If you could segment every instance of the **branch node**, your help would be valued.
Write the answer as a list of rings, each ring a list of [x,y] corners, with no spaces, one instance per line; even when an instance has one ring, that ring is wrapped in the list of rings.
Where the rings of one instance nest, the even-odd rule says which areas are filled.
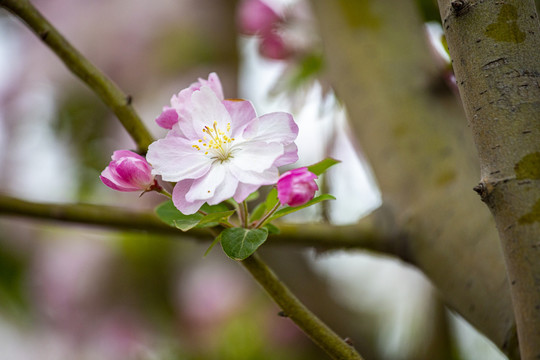
[[[132,95],[127,95],[126,98],[126,105],[128,105],[128,106],[132,104],[133,99]]]
[[[289,317],[288,314],[287,315],[284,311],[280,311],[276,314],[279,316],[284,318],[288,318]]]
[[[39,37],[44,41],[46,41],[47,38],[49,34],[49,30],[45,30],[39,33]]]
[[[463,15],[469,11],[470,5],[469,1],[465,0],[455,0],[451,2],[451,9],[453,13],[454,13],[456,17],[459,16]]]

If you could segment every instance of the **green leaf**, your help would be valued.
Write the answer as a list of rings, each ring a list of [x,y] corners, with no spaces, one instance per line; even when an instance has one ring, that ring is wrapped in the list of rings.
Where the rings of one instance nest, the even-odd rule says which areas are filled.
[[[280,229],[276,226],[270,223],[267,223],[263,228],[267,229],[268,233],[276,235],[280,233]]]
[[[340,161],[332,158],[327,158],[317,163],[307,167],[308,170],[318,176],[322,174],[330,167],[336,164],[340,163]]]
[[[258,191],[256,191],[252,193],[244,200],[247,202],[248,202],[258,199],[260,195]]]
[[[229,257],[235,260],[243,260],[251,255],[264,243],[268,236],[268,232],[266,228],[260,229],[230,228],[225,230],[220,234],[221,238],[221,244],[224,251]]]
[[[272,221],[276,219],[289,214],[300,210],[308,207],[317,203],[327,200],[334,200],[335,198],[334,196],[327,194],[323,194],[315,198],[303,205],[295,207],[287,207],[280,210],[275,213],[268,221]]]
[[[184,215],[176,208],[171,200],[170,200],[157,206],[155,212],[160,219],[171,226],[173,226],[185,232],[195,227],[209,227],[218,225],[220,221],[225,220],[234,213],[234,210],[229,210],[227,206],[223,204],[214,205],[212,206],[205,204],[200,209],[209,215],[205,216],[199,213],[197,213],[190,215]]]
[[[204,216],[203,215],[199,213],[194,213],[196,214],[188,215],[183,215],[183,217],[176,220],[174,220],[174,226],[181,230],[185,232],[197,226]]]
[[[210,245],[206,251],[205,252],[203,256],[204,257],[206,257],[215,245],[217,243],[221,240],[221,232],[214,240]]]
[[[224,203],[222,203],[215,205],[209,205],[206,203],[204,204],[203,204],[200,210],[206,213],[225,212],[229,210],[229,206],[228,208]]]
[[[266,209],[266,203],[263,202],[263,203],[258,204],[252,212],[250,216],[250,222],[256,221],[262,217]]]
[[[274,208],[278,201],[277,193],[277,189],[276,188],[272,188],[270,192],[268,194],[265,203],[267,211],[268,210],[270,210]]]
[[[219,225],[220,222],[227,221],[229,217],[233,214],[234,214],[235,210],[228,210],[230,211],[218,212],[210,213],[202,218],[198,224],[197,223],[197,227],[210,227]]]
[[[173,204],[172,200],[164,202],[157,206],[154,211],[159,218],[164,222],[171,226],[175,226],[174,222],[181,217],[184,216]]]

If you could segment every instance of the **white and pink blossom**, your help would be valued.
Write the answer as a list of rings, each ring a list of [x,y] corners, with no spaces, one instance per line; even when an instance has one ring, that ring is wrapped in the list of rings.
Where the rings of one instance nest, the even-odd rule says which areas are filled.
[[[296,146],[294,142],[299,130],[290,113],[278,112],[258,116],[249,100],[223,100],[217,89],[222,89],[216,74],[217,82],[203,84],[199,89],[189,88],[189,92],[180,91],[181,99],[178,103],[177,112],[182,115],[166,136],[150,145],[146,158],[153,168],[153,174],[160,175],[164,181],[177,182],[171,195],[175,205],[183,214],[194,214],[206,202],[212,206],[232,197],[238,202],[245,200],[248,195],[263,185],[275,184],[279,177],[278,166],[294,163],[298,159]]]
[[[315,181],[317,177],[314,173],[310,172],[306,167],[303,167],[288,171],[281,175],[277,183],[278,199],[282,205],[288,205],[294,207],[304,205],[314,197],[315,193],[318,189],[318,187]]]
[[[112,160],[106,168],[101,173],[100,178],[105,185],[115,190],[124,192],[137,191],[148,191],[157,186],[154,176],[151,172],[152,168],[148,163],[145,158],[129,150],[116,150],[112,156]]]

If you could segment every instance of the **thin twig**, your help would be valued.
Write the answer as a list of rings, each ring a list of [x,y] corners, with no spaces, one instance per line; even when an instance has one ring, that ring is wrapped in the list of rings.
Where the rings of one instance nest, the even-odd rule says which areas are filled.
[[[91,88],[115,114],[137,145],[139,152],[144,153],[153,139],[150,133],[131,104],[131,96],[124,94],[115,83],[91,63],[58,32],[28,0],[0,0],[0,5],[18,17],[63,61],[67,68]]]

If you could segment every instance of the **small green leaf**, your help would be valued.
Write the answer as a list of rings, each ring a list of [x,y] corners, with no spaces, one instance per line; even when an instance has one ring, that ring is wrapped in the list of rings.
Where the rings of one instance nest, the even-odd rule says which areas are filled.
[[[340,161],[332,158],[327,158],[315,164],[308,166],[308,170],[318,176],[322,174],[330,167],[336,164],[340,163]]]
[[[172,201],[170,200],[165,202],[164,202],[157,206],[154,211],[159,218],[161,220],[171,226],[174,226],[174,220],[178,219],[178,214],[181,214],[178,209],[174,206]]]
[[[258,199],[260,195],[258,191],[256,191],[252,193],[244,200],[247,202],[248,202]]]
[[[276,188],[272,188],[268,194],[265,202],[266,208],[266,210],[270,210],[274,208],[278,201],[277,193],[277,189]]]
[[[233,214],[234,214],[235,210],[228,210],[230,211],[218,212],[210,213],[202,218],[198,224],[197,223],[197,227],[210,227],[219,225],[220,222],[225,221]]]
[[[164,222],[171,226],[176,227],[183,231],[186,231],[196,226],[203,217],[203,215],[197,213],[190,215],[184,215],[176,208],[171,200],[169,200],[157,206],[155,210],[156,215]]]
[[[217,243],[221,240],[221,232],[214,240],[205,252],[203,256],[204,257],[206,257],[215,245]]]
[[[275,213],[268,221],[272,221],[276,219],[289,214],[300,210],[308,207],[317,203],[327,200],[333,200],[336,198],[333,196],[328,194],[324,194],[317,197],[316,197],[307,203],[303,205],[295,207],[287,207],[280,210]]]
[[[224,251],[229,257],[235,260],[244,260],[255,252],[259,246],[260,246],[264,243],[268,236],[268,232],[266,228],[260,229],[230,228],[225,230],[220,234],[221,238],[221,244]]]
[[[176,220],[174,220],[174,226],[181,230],[185,232],[197,226],[204,216],[203,215],[199,213],[194,213],[196,214],[188,215],[183,215],[183,217]]]
[[[202,211],[208,214],[208,213],[223,212],[227,211],[230,209],[223,203],[222,203],[215,205],[209,205],[206,203],[202,205],[201,210]]]
[[[266,203],[259,203],[252,212],[250,218],[250,222],[256,221],[257,220],[261,218],[264,213],[266,209]]]
[[[268,233],[276,235],[280,233],[280,229],[276,226],[270,223],[267,223],[263,228],[267,229]]]

